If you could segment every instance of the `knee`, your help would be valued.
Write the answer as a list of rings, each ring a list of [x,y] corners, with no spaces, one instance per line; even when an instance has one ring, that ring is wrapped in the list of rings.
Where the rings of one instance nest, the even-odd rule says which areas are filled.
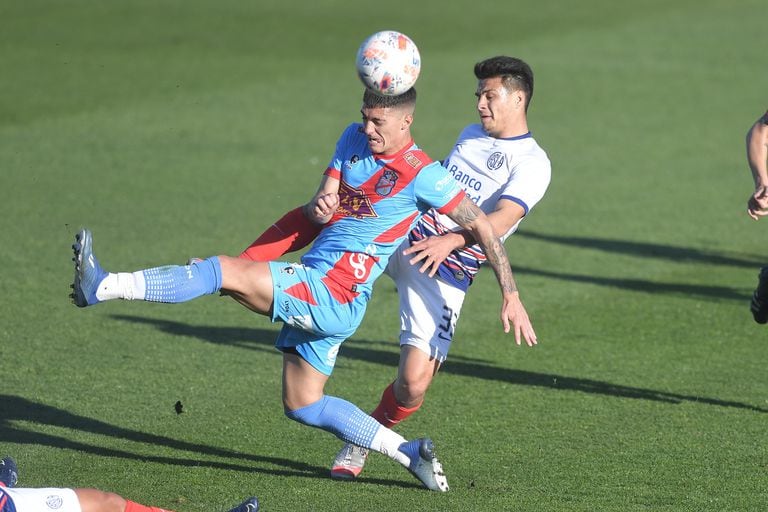
[[[410,408],[414,407],[422,403],[431,382],[431,376],[408,376],[404,375],[397,378],[393,388],[396,400],[403,407]]]
[[[287,416],[289,412],[308,407],[320,401],[325,397],[324,393],[307,390],[300,390],[296,392],[291,389],[286,389],[283,394],[282,403],[285,412]]]
[[[74,490],[81,508],[82,512],[124,512],[127,506],[126,500],[118,494],[112,493],[90,488],[79,488]]]
[[[309,426],[321,427],[323,423],[323,414],[327,401],[327,397],[323,397],[323,398],[309,405],[300,408],[290,409],[286,405],[284,408],[285,415],[290,419]]]
[[[104,495],[104,510],[112,512],[124,512],[126,508],[127,504],[126,500],[121,496],[115,493],[105,492]]]

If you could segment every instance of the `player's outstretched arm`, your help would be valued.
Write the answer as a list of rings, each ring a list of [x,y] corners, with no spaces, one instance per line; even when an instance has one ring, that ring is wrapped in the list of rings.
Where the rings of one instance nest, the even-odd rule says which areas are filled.
[[[763,216],[768,215],[768,180],[768,112],[754,123],[747,134],[746,141],[747,160],[755,183],[755,190],[748,200],[748,215],[756,220]]]
[[[502,292],[503,301],[501,313],[501,318],[505,333],[510,331],[510,321],[514,328],[515,340],[519,346],[522,337],[530,347],[538,342],[527,313],[521,301],[504,246],[495,234],[493,227],[485,214],[469,198],[465,197],[448,215],[457,224],[470,232],[486,254],[487,260],[493,269]]]

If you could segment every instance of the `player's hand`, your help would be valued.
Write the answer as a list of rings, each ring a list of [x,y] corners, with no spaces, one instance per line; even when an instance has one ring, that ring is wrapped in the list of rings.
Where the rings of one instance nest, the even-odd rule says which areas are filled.
[[[326,194],[319,195],[314,198],[311,211],[314,221],[319,224],[325,224],[330,221],[331,218],[336,211],[339,205],[339,196],[335,193],[328,193]]]
[[[501,318],[505,333],[509,333],[510,329],[510,323],[514,331],[515,341],[517,345],[521,345],[522,339],[525,339],[527,345],[532,347],[537,344],[537,338],[534,330],[527,313],[522,303],[519,298],[519,294],[515,292],[504,296],[501,313]]]
[[[414,255],[410,260],[411,265],[421,264],[419,272],[423,273],[429,271],[429,276],[433,277],[436,273],[440,265],[457,246],[457,242],[454,238],[459,236],[461,245],[463,245],[463,237],[450,233],[440,236],[431,236],[421,240],[414,241],[412,245],[403,251],[404,255]]]
[[[748,200],[747,209],[748,215],[755,220],[759,220],[760,217],[768,215],[768,187],[760,186],[755,191]]]

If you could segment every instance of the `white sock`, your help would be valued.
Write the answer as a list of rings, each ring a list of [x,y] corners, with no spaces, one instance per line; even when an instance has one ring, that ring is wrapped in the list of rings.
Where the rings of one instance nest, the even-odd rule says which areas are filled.
[[[146,284],[143,270],[131,273],[109,273],[99,284],[96,293],[96,298],[100,301],[116,299],[133,300],[142,300],[145,298]]]
[[[379,452],[393,459],[407,467],[410,465],[410,458],[403,453],[399,451],[400,445],[408,441],[406,439],[395,432],[381,425],[375,434],[371,444],[371,449]]]

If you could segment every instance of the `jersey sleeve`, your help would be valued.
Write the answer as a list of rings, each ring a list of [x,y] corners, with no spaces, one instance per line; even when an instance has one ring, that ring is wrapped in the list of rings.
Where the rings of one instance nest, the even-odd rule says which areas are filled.
[[[528,158],[518,163],[501,192],[499,199],[507,199],[519,204],[524,210],[526,214],[541,200],[547,189],[551,179],[551,166],[549,160],[545,158]]]
[[[417,176],[415,189],[416,197],[420,204],[425,205],[425,210],[429,208],[435,208],[441,213],[447,213],[454,209],[466,194],[460,185],[439,162],[433,162],[422,169]]]
[[[352,143],[353,137],[358,131],[360,125],[353,123],[347,127],[341,135],[336,144],[335,152],[324,173],[324,175],[338,179],[340,179],[341,175],[342,166],[348,152],[348,150]]]

